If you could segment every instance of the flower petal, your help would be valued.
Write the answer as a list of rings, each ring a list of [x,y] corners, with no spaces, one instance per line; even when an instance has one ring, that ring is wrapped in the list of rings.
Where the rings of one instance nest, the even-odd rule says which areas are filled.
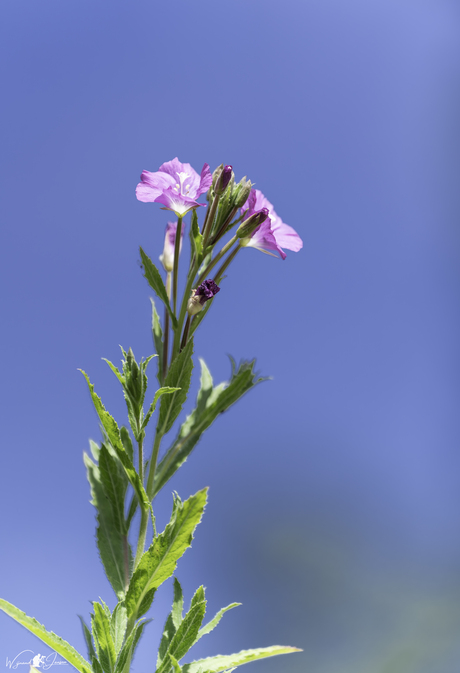
[[[278,245],[289,250],[296,252],[303,248],[303,241],[294,229],[281,221],[277,223],[272,220],[271,229]]]
[[[249,247],[253,247],[263,252],[267,252],[271,255],[270,251],[278,252],[283,260],[286,258],[286,255],[279,245],[270,227],[270,220],[268,217],[252,235],[250,239],[244,239],[243,245]]]
[[[190,164],[180,162],[176,156],[176,158],[161,165],[159,171],[163,172],[172,177],[174,181],[170,186],[179,185],[179,191],[183,190],[183,194],[193,199],[198,195],[197,191],[200,185],[200,177]]]
[[[182,217],[190,210],[196,207],[203,205],[196,202],[195,200],[177,193],[174,189],[168,189],[158,196],[155,201],[164,205],[168,209],[174,211],[178,217]]]
[[[200,177],[200,183],[198,187],[197,191],[195,195],[195,198],[202,194],[202,193],[207,192],[212,183],[212,176],[209,164],[205,163],[203,166]]]
[[[144,202],[154,201],[162,193],[170,187],[175,184],[172,178],[164,173],[156,172],[152,173],[144,170],[141,175],[141,181],[137,186],[136,191],[136,195],[138,199]]]

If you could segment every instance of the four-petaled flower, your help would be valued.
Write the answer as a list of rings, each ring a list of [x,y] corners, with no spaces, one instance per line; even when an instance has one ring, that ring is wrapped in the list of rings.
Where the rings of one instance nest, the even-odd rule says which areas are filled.
[[[197,203],[196,199],[203,193],[207,191],[212,183],[212,176],[209,165],[205,162],[200,177],[189,163],[181,163],[177,157],[171,161],[162,164],[157,172],[151,172],[144,170],[141,175],[141,180],[136,189],[136,195],[139,200],[145,202],[157,202],[163,204],[165,208],[174,211],[178,217],[182,217],[190,210],[204,204]]]
[[[283,222],[274,210],[273,206],[265,197],[260,190],[252,189],[246,204],[241,209],[245,220],[258,211],[264,208],[268,209],[269,213],[269,217],[254,231],[250,237],[241,239],[242,246],[254,247],[263,252],[270,254],[274,251],[279,253],[283,260],[287,257],[282,248],[298,252],[304,246],[301,238],[293,228]]]

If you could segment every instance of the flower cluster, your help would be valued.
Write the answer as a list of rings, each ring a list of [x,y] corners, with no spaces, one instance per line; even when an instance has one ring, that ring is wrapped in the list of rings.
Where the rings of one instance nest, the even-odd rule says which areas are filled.
[[[165,305],[165,350],[163,357],[165,372],[167,371],[170,319],[174,333],[174,342],[172,347],[171,360],[182,350],[209,308],[211,301],[220,289],[219,284],[226,270],[241,249],[251,247],[270,255],[286,259],[286,250],[299,251],[304,244],[298,233],[277,215],[272,204],[261,191],[252,187],[251,181],[245,177],[236,184],[232,166],[222,164],[212,174],[206,162],[199,175],[189,163],[182,163],[176,158],[160,166],[157,172],[143,171],[135,194],[140,201],[161,203],[164,209],[174,211],[178,220],[167,224],[163,252],[159,259],[167,273],[166,286],[159,288],[157,279],[152,285],[152,278],[157,278],[154,271],[146,277]],[[192,211],[192,219],[190,231],[191,257],[185,290],[179,310],[178,299],[178,268],[184,230],[182,221],[185,214]],[[198,225],[197,208],[207,205],[196,201],[204,193],[208,203],[202,227]],[[237,231],[216,253],[217,245],[235,226]],[[216,266],[213,277],[209,277]]]

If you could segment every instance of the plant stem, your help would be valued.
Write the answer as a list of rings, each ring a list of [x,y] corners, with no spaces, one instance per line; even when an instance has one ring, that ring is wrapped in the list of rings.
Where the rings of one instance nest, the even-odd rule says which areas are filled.
[[[217,208],[220,197],[217,193],[214,197],[210,210],[208,210],[205,220],[203,228],[203,251],[205,255],[205,253],[209,236],[211,232]]]
[[[214,283],[215,281],[217,285],[219,283],[223,274],[235,257],[241,248],[241,244],[239,243],[237,247],[232,251],[225,261],[216,274],[214,278]]]
[[[141,438],[138,442],[138,455],[139,475],[140,479],[143,484],[143,467],[144,463],[143,452],[143,437],[141,433]]]
[[[179,216],[178,218],[175,241],[174,257],[173,278],[173,311],[176,316],[177,300],[178,276],[179,257],[181,238],[182,220],[182,216]]]
[[[209,264],[203,272],[199,278],[196,284],[198,286],[204,281],[206,277],[209,273],[236,241],[238,240],[236,234],[221,250],[216,256]]]
[[[180,348],[181,352],[185,346],[186,346],[188,338],[190,328],[191,318],[189,314],[185,325],[181,344]]]
[[[222,225],[219,231],[213,236],[211,241],[211,245],[214,245],[225,233],[232,219],[238,210],[237,206],[236,208],[233,208],[231,212]]]
[[[169,313],[165,307],[164,327],[163,350],[163,367],[162,376],[163,382],[166,377],[168,366],[169,337]],[[167,272],[166,281],[166,290],[169,301],[171,297],[171,272]]]
[[[178,319],[178,328],[175,332],[171,362],[179,351],[180,339],[181,334],[187,308],[188,299],[189,299],[193,283],[197,270],[197,262],[195,259],[190,269],[182,301],[180,312]]]
[[[148,526],[148,516],[149,518],[148,510],[142,508],[141,513],[141,520],[140,524],[139,535],[134,564],[134,569],[136,568],[144,552],[146,535]],[[162,435],[157,431],[155,438],[150,461],[148,479],[146,489],[147,494],[150,500],[154,498],[149,494],[152,490],[153,482]]]
[[[153,447],[152,454],[150,462],[149,471],[146,489],[147,494],[150,500],[154,499],[152,494],[154,479],[157,463],[159,451],[160,446],[162,438],[162,434],[157,430]]]

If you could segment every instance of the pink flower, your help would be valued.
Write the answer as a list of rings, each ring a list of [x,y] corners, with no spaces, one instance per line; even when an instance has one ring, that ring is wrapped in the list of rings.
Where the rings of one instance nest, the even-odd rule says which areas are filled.
[[[138,200],[145,202],[157,202],[163,204],[165,208],[174,211],[178,217],[182,217],[190,210],[204,204],[197,203],[195,199],[203,193],[207,191],[212,183],[212,177],[209,166],[205,162],[200,177],[188,163],[182,164],[177,157],[171,161],[164,163],[157,172],[142,171],[141,182],[137,185],[136,194]]]
[[[242,207],[241,211],[245,216],[245,220],[255,213],[265,208],[268,209],[269,217],[254,231],[250,237],[241,240],[242,245],[248,247],[253,247],[265,253],[272,254],[271,251],[278,252],[283,260],[287,256],[282,248],[298,252],[303,246],[303,241],[294,229],[288,225],[284,223],[274,210],[273,206],[259,190],[252,189],[246,204]]]

